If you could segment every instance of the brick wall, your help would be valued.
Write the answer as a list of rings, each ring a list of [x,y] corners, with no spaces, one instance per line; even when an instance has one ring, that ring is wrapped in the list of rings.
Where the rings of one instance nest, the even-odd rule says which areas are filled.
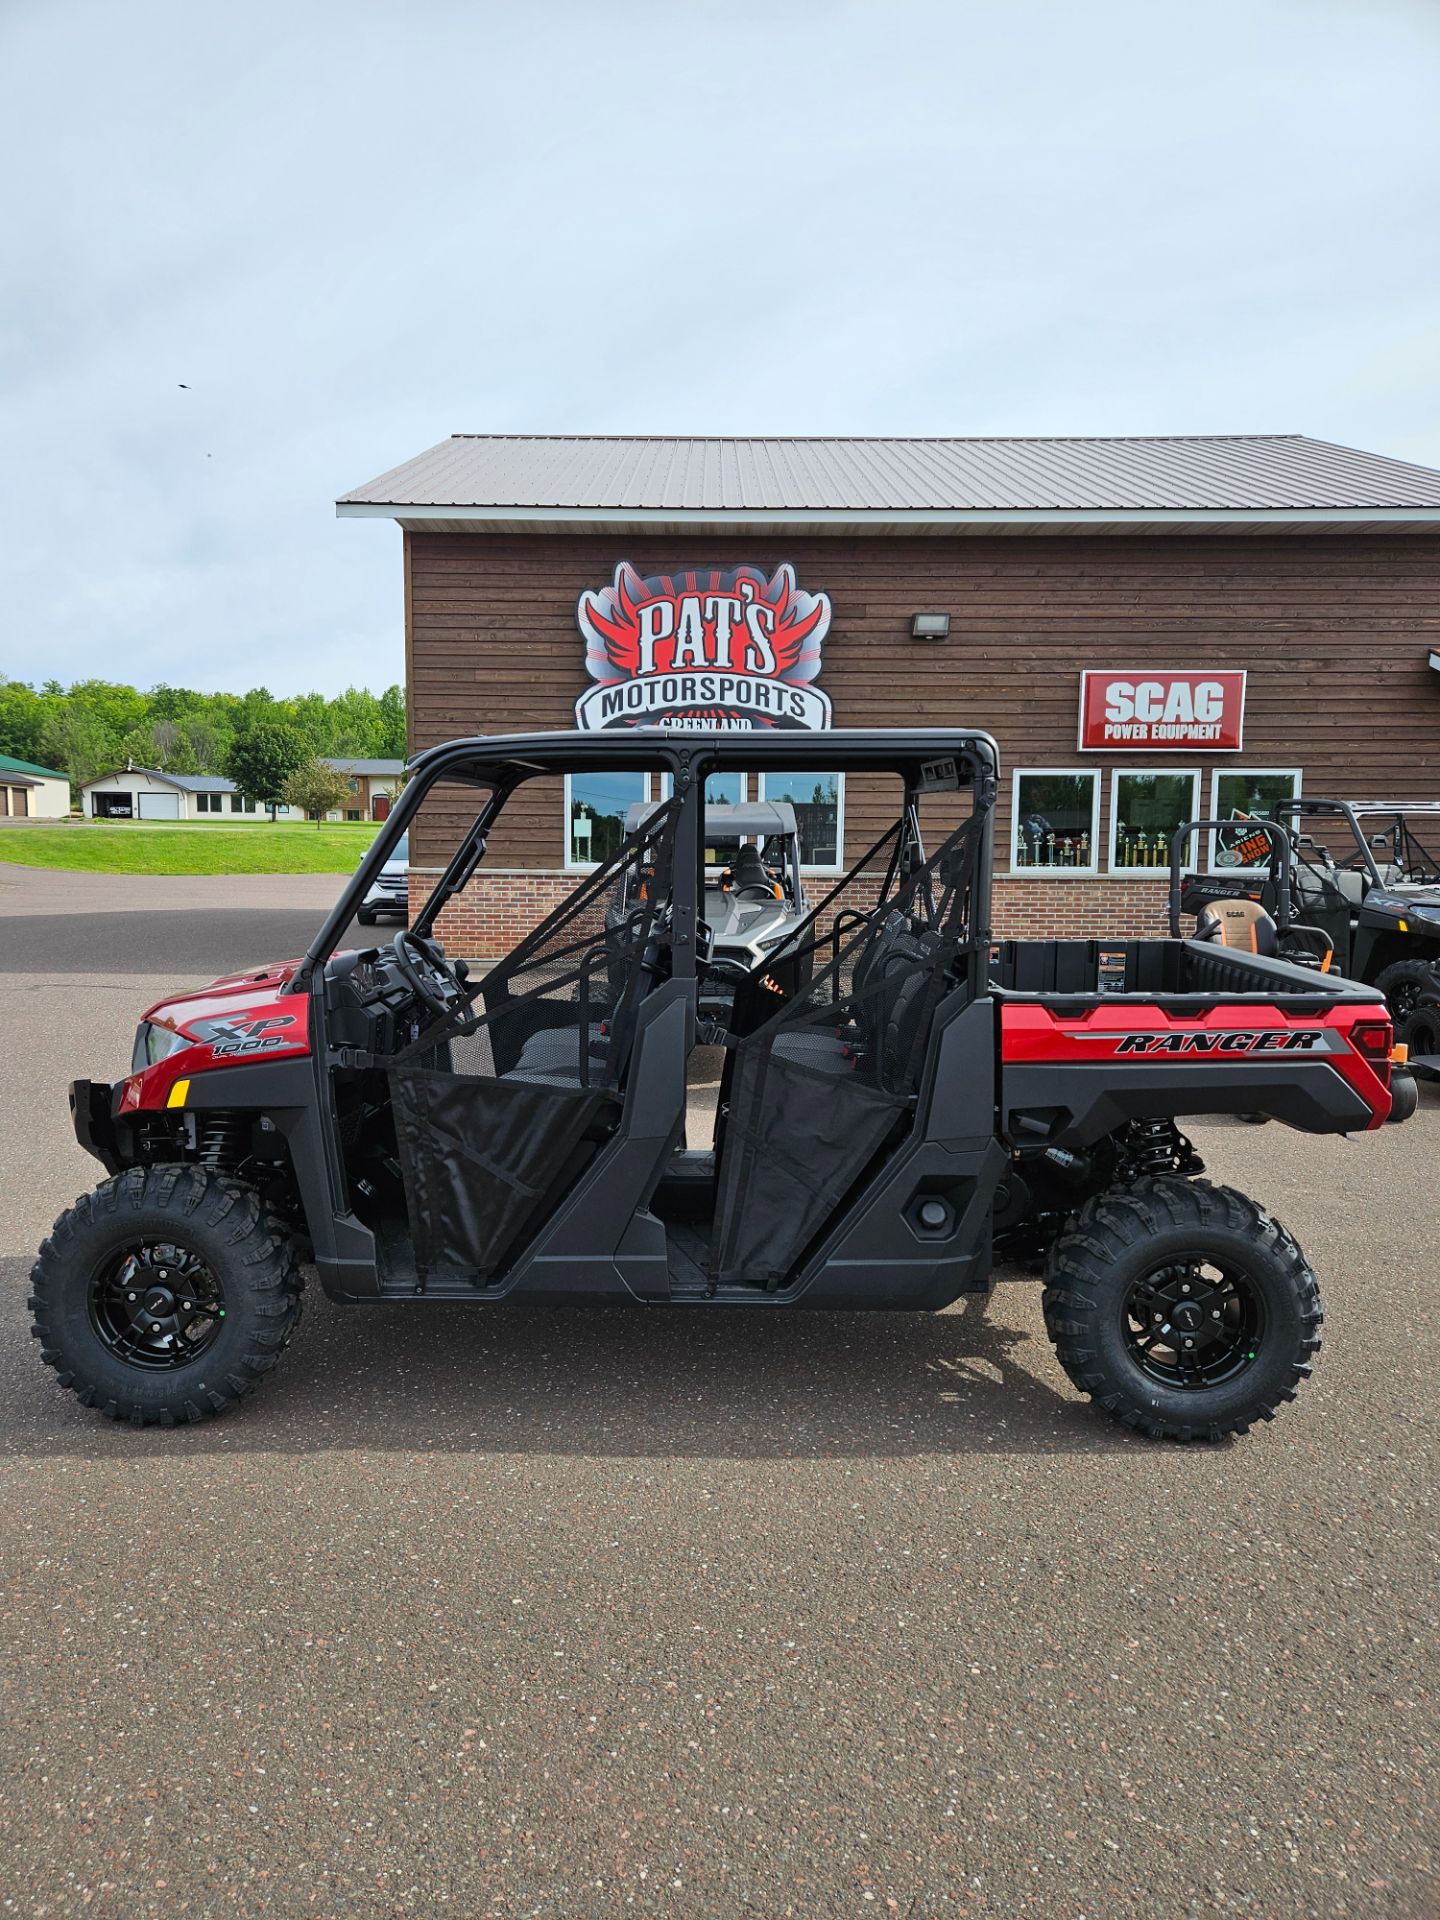
[[[1166,933],[1167,889],[1164,880],[1114,881],[1099,879],[998,879],[994,883],[992,921],[996,938],[1085,937],[1161,937]],[[501,956],[575,888],[576,874],[537,871],[481,874],[441,916],[439,934],[450,952],[475,959]],[[428,896],[435,876],[411,873],[410,904],[412,919]],[[812,900],[825,883],[812,883]],[[857,887],[848,904],[859,904]]]
[[[1162,879],[1135,880],[1079,879],[1001,879],[994,882],[992,916],[993,930],[998,938],[1080,937],[1085,938],[1117,937],[1124,938],[1162,937],[1167,933],[1168,883]]]

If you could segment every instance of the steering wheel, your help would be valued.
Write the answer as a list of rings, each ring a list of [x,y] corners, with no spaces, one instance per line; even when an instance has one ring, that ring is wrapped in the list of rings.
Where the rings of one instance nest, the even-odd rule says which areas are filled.
[[[473,1033],[480,1023],[457,969],[447,962],[440,941],[416,933],[408,927],[399,930],[393,938],[391,949],[400,972],[423,1006],[437,1017],[445,1019],[458,1035]]]

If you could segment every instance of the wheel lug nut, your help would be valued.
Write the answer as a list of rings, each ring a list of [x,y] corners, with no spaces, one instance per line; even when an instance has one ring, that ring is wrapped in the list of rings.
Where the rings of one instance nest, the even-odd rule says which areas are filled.
[[[1184,1293],[1189,1293],[1191,1289],[1189,1283],[1182,1283],[1181,1291]]]
[[[1219,1309],[1214,1309],[1211,1313],[1212,1320],[1219,1320],[1221,1316]]]
[[[1186,1338],[1183,1345],[1187,1348],[1193,1348],[1194,1344],[1194,1340],[1190,1338]]]
[[[128,1301],[135,1302],[138,1296],[134,1292],[130,1292],[127,1296]]]

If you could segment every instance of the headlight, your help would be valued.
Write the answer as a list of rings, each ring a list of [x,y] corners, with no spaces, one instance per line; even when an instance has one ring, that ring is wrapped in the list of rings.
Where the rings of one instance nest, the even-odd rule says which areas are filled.
[[[137,1029],[132,1055],[131,1072],[137,1073],[194,1044],[190,1039],[172,1029],[142,1022]]]
[[[759,941],[755,944],[760,952],[767,953],[789,942],[793,935],[789,932],[782,933]]]

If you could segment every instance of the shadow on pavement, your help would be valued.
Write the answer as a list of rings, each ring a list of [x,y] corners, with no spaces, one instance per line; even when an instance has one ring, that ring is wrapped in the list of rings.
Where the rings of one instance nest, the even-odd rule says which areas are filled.
[[[692,1457],[796,1461],[945,1453],[1101,1454],[1144,1444],[1110,1427],[1085,1402],[1057,1391],[1030,1371],[1023,1358],[1039,1341],[996,1323],[976,1300],[947,1315],[773,1314],[743,1308],[689,1312],[630,1309],[476,1310],[445,1305],[343,1308],[308,1292],[306,1321],[277,1369],[241,1409],[200,1427],[157,1432],[116,1426],[71,1401],[33,1352],[16,1352],[26,1262],[8,1261],[7,1393],[0,1405],[0,1452],[118,1460],[191,1454],[350,1450],[639,1458]]]

